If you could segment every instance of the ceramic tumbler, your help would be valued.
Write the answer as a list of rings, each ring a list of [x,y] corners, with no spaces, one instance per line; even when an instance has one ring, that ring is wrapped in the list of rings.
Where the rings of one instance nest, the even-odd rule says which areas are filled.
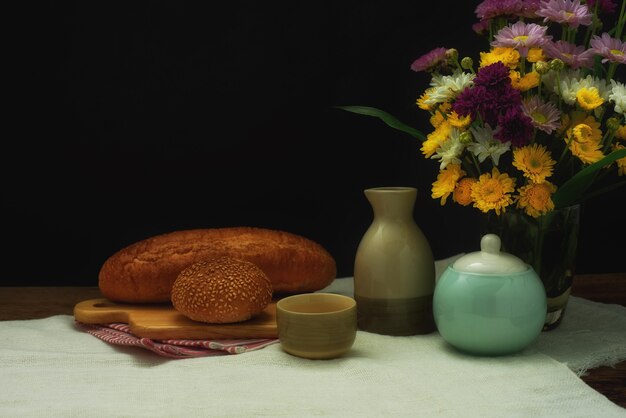
[[[305,293],[286,297],[278,301],[276,307],[278,334],[281,346],[285,352],[300,357],[311,359],[332,359],[346,354],[351,348],[355,340],[357,331],[356,316],[356,303],[353,298],[343,295],[328,293]]]

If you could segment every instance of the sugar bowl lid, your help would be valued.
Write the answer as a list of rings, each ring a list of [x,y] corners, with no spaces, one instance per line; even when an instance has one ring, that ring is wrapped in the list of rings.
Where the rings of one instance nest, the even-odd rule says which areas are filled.
[[[461,257],[454,262],[453,268],[458,271],[473,273],[489,274],[498,273],[512,273],[526,271],[529,266],[519,258],[511,254],[500,251],[501,247],[501,240],[499,236],[495,234],[486,234],[481,239],[481,251],[469,253]]]

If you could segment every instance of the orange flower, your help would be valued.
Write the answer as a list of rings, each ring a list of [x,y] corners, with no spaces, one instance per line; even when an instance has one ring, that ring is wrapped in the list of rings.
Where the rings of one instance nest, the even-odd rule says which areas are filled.
[[[539,184],[535,183],[531,183],[519,189],[519,194],[517,203],[517,207],[524,209],[525,213],[535,218],[554,210],[554,204],[551,198],[552,194],[557,190],[556,186],[546,180],[545,182]]]
[[[473,184],[476,183],[476,179],[468,177],[464,177],[459,181],[454,190],[453,195],[453,201],[463,206],[467,206],[473,202],[471,195],[471,189]]]

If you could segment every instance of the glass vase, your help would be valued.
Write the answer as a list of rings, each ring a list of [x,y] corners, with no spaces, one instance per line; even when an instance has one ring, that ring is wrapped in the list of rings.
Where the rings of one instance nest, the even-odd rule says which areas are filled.
[[[499,215],[492,213],[486,215],[481,234],[494,233],[500,236],[502,243],[502,250],[517,256],[534,268],[542,281],[546,292],[547,300],[547,312],[543,330],[547,331],[558,327],[565,313],[574,275],[579,229],[580,205],[575,205],[555,210],[538,218],[534,218],[516,209],[508,209]]]

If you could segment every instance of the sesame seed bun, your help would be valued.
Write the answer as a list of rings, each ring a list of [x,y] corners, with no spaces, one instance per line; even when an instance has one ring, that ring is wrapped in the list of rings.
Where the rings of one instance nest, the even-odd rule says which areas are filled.
[[[253,263],[228,257],[220,257],[214,259],[197,262],[182,270],[174,282],[172,289],[171,300],[174,307],[184,315],[194,320],[209,323],[229,323],[245,321],[261,313],[271,301],[273,292],[271,282],[263,271]]]

